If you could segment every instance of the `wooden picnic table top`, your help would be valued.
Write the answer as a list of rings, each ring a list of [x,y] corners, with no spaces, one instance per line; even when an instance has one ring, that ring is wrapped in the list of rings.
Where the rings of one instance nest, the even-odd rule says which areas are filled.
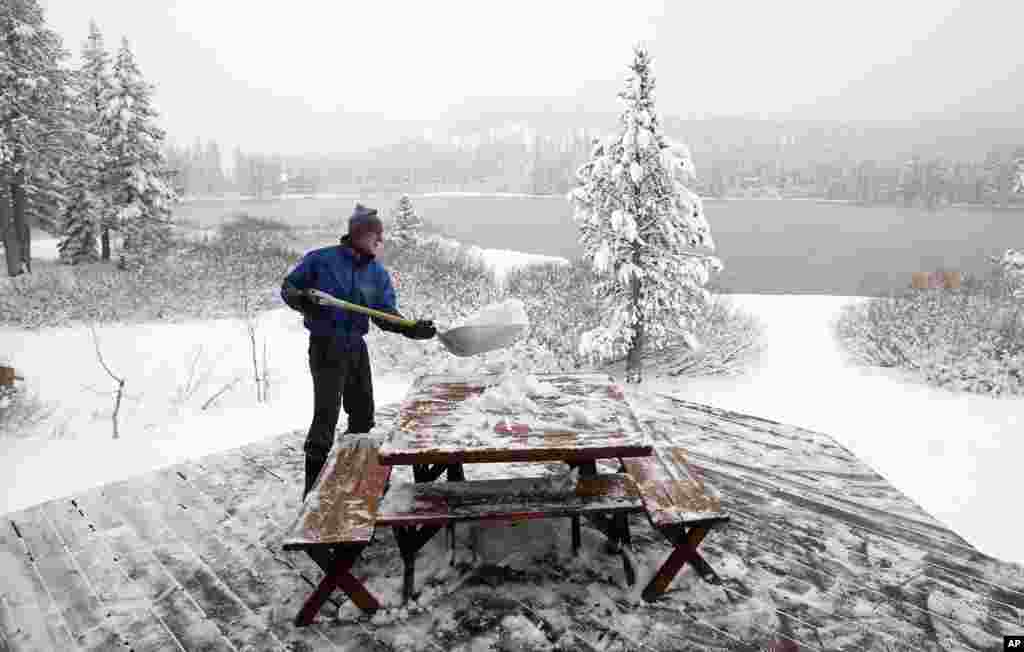
[[[555,387],[548,395],[528,397],[532,404],[504,413],[484,409],[480,400],[486,390],[499,384],[502,378],[497,374],[470,376],[423,375],[416,379],[400,407],[396,424],[379,451],[380,464],[389,465],[489,463],[562,461],[577,463],[608,458],[649,456],[652,449],[648,436],[619,386],[606,374],[584,373],[536,374],[537,380]]]

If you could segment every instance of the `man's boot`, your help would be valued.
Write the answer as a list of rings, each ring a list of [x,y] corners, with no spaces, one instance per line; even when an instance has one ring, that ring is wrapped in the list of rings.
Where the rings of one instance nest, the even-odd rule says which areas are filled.
[[[305,487],[303,495],[303,501],[315,485],[319,474],[326,462],[326,457],[313,456],[306,453],[305,460]]]

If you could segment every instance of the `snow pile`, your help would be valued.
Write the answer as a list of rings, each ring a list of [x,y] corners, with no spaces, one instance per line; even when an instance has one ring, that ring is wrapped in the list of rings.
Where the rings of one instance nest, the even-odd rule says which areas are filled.
[[[487,266],[494,274],[499,284],[503,284],[509,271],[513,269],[534,265],[553,263],[561,265],[569,265],[569,260],[564,257],[539,254],[534,254],[502,249],[483,248],[476,245],[464,245],[455,240],[437,235],[428,235],[421,238],[421,242],[428,243],[436,243],[449,257],[454,258],[461,252],[472,260],[480,262]]]
[[[557,388],[550,383],[542,382],[533,374],[526,374],[509,371],[502,374],[498,384],[487,388],[482,394],[468,401],[470,405],[482,411],[502,413],[512,413],[524,410],[533,413],[538,413],[538,407],[531,397],[550,396],[558,394]]]
[[[574,467],[566,473],[554,474],[545,477],[548,486],[548,490],[554,493],[565,493],[575,490],[579,479],[579,467]]]
[[[44,238],[35,240],[31,244],[33,258],[43,260],[48,260],[53,261],[59,259],[58,240],[54,238]]]
[[[566,409],[568,415],[572,426],[586,428],[598,425],[600,421],[597,416],[590,413],[576,405],[569,405]]]
[[[521,300],[513,298],[486,306],[475,314],[458,323],[452,327],[471,326],[507,326],[520,325],[524,327],[529,326],[529,319],[525,310],[525,306]]]

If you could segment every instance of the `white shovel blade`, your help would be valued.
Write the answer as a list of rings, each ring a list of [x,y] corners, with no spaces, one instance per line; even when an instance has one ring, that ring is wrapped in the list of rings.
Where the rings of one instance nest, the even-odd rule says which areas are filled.
[[[464,326],[452,329],[443,333],[438,332],[437,337],[448,350],[453,354],[460,357],[466,357],[505,347],[514,342],[524,328],[524,324],[513,324],[511,325],[488,325]]]

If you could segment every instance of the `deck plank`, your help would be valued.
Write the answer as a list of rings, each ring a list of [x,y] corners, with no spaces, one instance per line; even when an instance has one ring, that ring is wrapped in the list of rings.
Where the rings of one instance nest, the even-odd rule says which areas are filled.
[[[858,570],[857,579],[859,584],[876,598],[888,601],[905,580],[905,575],[909,572],[903,564],[894,564],[892,560],[900,560],[906,557],[909,548],[892,539],[837,523],[831,527],[835,534],[830,537],[828,525],[823,524],[820,530],[804,523],[782,526],[777,520],[755,517],[737,502],[733,502],[732,508],[740,520],[734,527],[759,532],[765,539],[765,545],[780,546],[788,549],[791,557],[809,553],[809,558],[798,563],[801,569],[813,564],[815,573],[832,576],[836,574],[836,568],[853,567]],[[1024,595],[1017,590],[987,583],[980,573],[972,580],[953,573],[937,559],[929,560],[931,555],[925,554],[916,570],[920,576],[929,578],[948,587],[947,591],[956,593],[959,600],[983,617],[1010,628],[1006,633],[1021,627],[1020,609],[1004,599],[1006,594],[1015,595],[1019,601]],[[842,542],[843,546],[830,552],[829,540]]]
[[[154,612],[175,636],[186,651],[199,650],[214,652],[237,652],[240,648],[236,647],[214,620],[209,618],[199,607],[183,588],[177,587],[154,604]]]
[[[158,501],[144,481],[138,480],[112,485],[104,494],[132,527],[166,571],[189,595],[207,618],[215,622],[232,645],[240,649],[248,645],[260,650],[284,650],[283,646],[258,618],[215,574],[158,514],[161,510],[154,503]]]
[[[104,493],[105,487],[97,487],[74,496],[71,500],[83,513],[85,518],[93,530],[101,535],[106,532],[120,528],[125,527],[125,521],[110,504]]]
[[[157,515],[174,531],[178,538],[187,544],[205,564],[211,568],[216,574],[249,609],[254,612],[267,605],[272,598],[267,583],[252,566],[252,555],[240,554],[226,544],[218,532],[218,518],[206,510],[172,480],[179,477],[171,470],[162,470],[148,476],[150,491],[164,499],[150,503]]]
[[[690,455],[694,461],[699,461],[703,467],[728,469],[730,473],[739,477],[753,477],[796,493],[831,503],[836,506],[866,514],[876,515],[889,523],[898,523],[900,528],[908,528],[929,537],[962,547],[970,547],[962,538],[951,533],[943,526],[932,520],[920,511],[908,514],[907,510],[893,505],[890,492],[878,492],[873,484],[869,486],[858,482],[844,482],[842,492],[837,491],[834,476],[826,478],[826,474],[809,471],[793,473],[786,469],[771,469],[739,463],[735,460],[718,458],[698,453]]]
[[[178,642],[151,610],[143,608],[137,609],[112,611],[98,627],[86,633],[80,643],[82,650],[90,652],[108,652],[112,650],[131,650],[135,652],[180,652],[182,649]]]
[[[783,472],[793,478],[806,480],[818,491],[834,495],[839,493],[875,507],[883,508],[908,520],[916,519],[931,527],[937,536],[945,537],[951,534],[945,526],[929,515],[833,438],[825,434],[749,415],[745,415],[672,397],[660,396],[652,400],[675,407],[669,418],[655,423],[656,436],[676,443],[699,455],[772,471]]]
[[[34,650],[72,650],[77,649],[58,605],[54,602],[25,547],[12,526],[12,518],[21,519],[21,512],[16,512],[0,518],[0,577],[4,578],[0,586],[0,600],[3,606],[4,619],[2,632],[7,645],[14,652]]]
[[[228,516],[220,525],[225,536],[247,541],[255,541],[273,553],[280,550],[280,542],[299,509],[301,486],[292,491],[278,487],[279,483],[273,483],[277,491],[270,495],[263,493],[269,503],[261,505],[249,504],[253,509],[238,509],[237,469],[243,460],[226,456],[219,456],[190,461],[183,465],[182,473],[192,485]],[[323,575],[322,570],[307,555],[287,555],[279,558],[283,564],[290,566],[315,587]]]
[[[55,531],[48,522],[42,508],[38,506],[24,511],[15,522],[42,578],[54,600],[61,610],[72,636],[76,641],[91,629],[100,625],[104,618],[104,609],[98,597],[72,557],[68,553]]]
[[[49,501],[38,506],[56,532],[57,537],[64,545],[69,553],[73,555],[82,547],[92,542],[96,537],[95,529],[84,516],[73,497]]]
[[[104,606],[106,617],[100,627],[90,632],[82,644],[83,649],[104,650],[117,643],[136,650],[180,650],[179,642],[154,612],[152,602],[143,585],[132,580],[124,571],[104,534],[107,530],[99,530],[86,515],[82,505],[74,499],[51,502],[42,506],[44,513],[49,516],[67,548]]]
[[[294,568],[272,553],[270,548],[234,517],[229,517],[214,500],[188,481],[188,469],[184,467],[170,467],[154,474],[164,494],[187,509],[181,511],[190,518],[182,522],[186,531],[191,531],[201,557],[222,580],[227,584],[285,645],[293,645],[301,649],[333,649],[333,645],[318,628],[295,628],[291,622],[312,588]],[[282,613],[282,604],[293,612]],[[328,611],[334,607],[329,603],[323,608]],[[298,596],[305,596],[295,604]]]
[[[303,592],[307,596],[323,577],[322,569],[305,554],[286,554],[280,551],[281,541],[299,509],[300,486],[293,489],[280,487],[284,483],[263,472],[271,487],[244,501],[237,500],[238,484],[248,482],[237,469],[246,464],[245,457],[252,454],[256,460],[265,455],[273,455],[274,446],[264,452],[246,449],[246,455],[205,458],[200,463],[190,462],[182,466],[181,473],[193,488],[197,498],[210,509],[220,509],[225,516],[224,507],[231,507],[233,513],[220,521],[219,528],[224,538],[242,542],[272,559],[273,563],[293,574],[286,582],[287,589]],[[343,594],[338,593],[321,608],[321,616],[333,616],[339,601],[345,601]],[[286,445],[287,436],[276,447],[294,446],[294,440]]]
[[[867,640],[875,640],[876,646],[859,649],[883,649],[887,646],[902,646],[907,649],[924,649],[926,642],[921,625],[888,610],[870,613],[854,613],[851,609],[858,604],[855,599],[865,597],[855,574],[847,571],[834,575],[813,571],[795,572],[786,551],[776,552],[770,548],[758,546],[758,533],[734,528],[729,537],[706,541],[702,547],[712,564],[723,559],[742,560],[743,573],[724,578],[722,587],[732,600],[747,604],[766,602],[775,606],[776,618],[786,618],[789,631],[802,641],[828,650],[845,649],[840,642],[854,640],[859,647]],[[732,618],[719,610],[697,606],[693,613],[719,626],[726,626]],[[815,551],[806,551],[802,554],[815,566],[824,562],[815,557]]]
[[[153,613],[171,633],[185,650],[235,651],[234,647],[222,634],[216,623],[207,617],[153,554],[149,545],[141,539],[136,531],[116,512],[103,491],[89,492],[89,498],[81,502],[83,509],[92,522],[102,521],[109,525],[119,524],[99,531],[118,567],[131,584],[130,591],[149,603]],[[98,513],[103,515],[102,519],[93,518]]]
[[[841,584],[848,593],[858,596],[862,601],[886,606],[884,610],[894,631],[910,632],[934,629],[932,621],[941,619],[928,617],[928,601],[958,604],[975,609],[976,617],[967,618],[962,627],[972,630],[978,640],[988,640],[1007,632],[1009,613],[982,604],[950,586],[931,581],[915,566],[908,567],[905,563],[887,566],[881,561],[886,559],[905,560],[913,557],[914,545],[894,539],[889,540],[896,547],[875,548],[871,558],[855,552],[867,545],[860,532],[842,520],[841,513],[826,518],[818,514],[807,515],[807,508],[778,502],[772,506],[772,517],[752,521],[747,518],[751,511],[751,502],[760,498],[758,492],[745,493],[740,487],[746,480],[728,481],[726,477],[709,472],[716,485],[723,487],[723,495],[727,497],[726,508],[736,513],[736,527],[731,527],[728,537],[720,537],[704,543],[709,550],[730,551],[735,559],[743,559],[748,566],[755,560],[770,568],[785,567],[790,576],[807,578],[823,590]],[[760,534],[762,546],[786,551],[780,559],[800,559],[802,568],[811,567],[814,571],[801,570],[792,562],[764,563],[765,550],[749,543],[754,533]],[[1000,612],[1005,623],[999,625]]]
[[[160,562],[191,596],[207,617],[219,625],[226,636],[236,648],[242,649],[248,646],[258,650],[284,650],[284,647],[255,614],[248,610],[245,606],[216,575],[211,569],[204,564],[186,544],[180,542],[172,544],[163,544],[155,547],[152,552]]]

